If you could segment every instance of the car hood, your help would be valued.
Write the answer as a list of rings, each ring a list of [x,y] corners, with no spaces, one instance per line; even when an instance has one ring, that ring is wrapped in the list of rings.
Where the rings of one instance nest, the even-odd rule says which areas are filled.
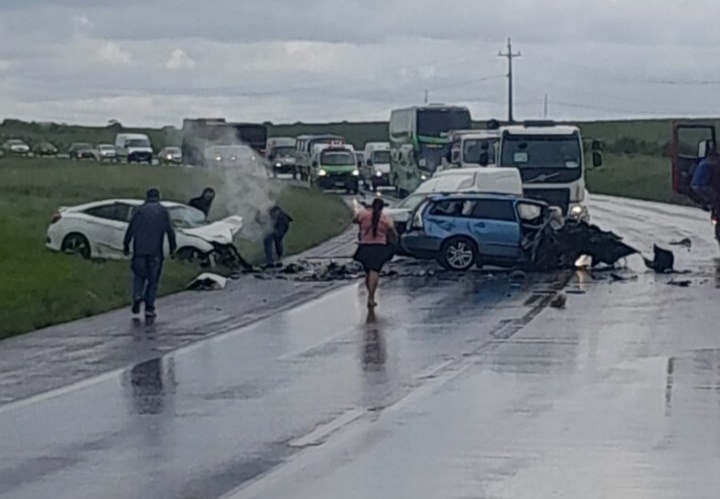
[[[401,208],[383,208],[383,213],[390,218],[395,222],[407,222],[410,214],[410,210]]]
[[[236,236],[242,228],[244,219],[240,216],[231,216],[221,220],[201,227],[189,229],[182,229],[185,234],[199,237],[209,242],[213,242],[221,244],[231,244],[235,235]]]

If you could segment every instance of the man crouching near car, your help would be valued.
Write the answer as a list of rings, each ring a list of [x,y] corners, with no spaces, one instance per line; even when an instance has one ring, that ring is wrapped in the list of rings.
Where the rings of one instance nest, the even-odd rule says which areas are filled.
[[[160,192],[156,189],[148,189],[145,203],[138,208],[131,220],[124,238],[124,256],[129,256],[131,242],[133,246],[131,266],[133,274],[133,291],[132,311],[133,315],[139,315],[141,304],[145,303],[145,323],[152,324],[156,316],[155,303],[157,295],[164,257],[163,246],[167,234],[171,258],[176,252],[176,238],[167,209],[160,202]]]

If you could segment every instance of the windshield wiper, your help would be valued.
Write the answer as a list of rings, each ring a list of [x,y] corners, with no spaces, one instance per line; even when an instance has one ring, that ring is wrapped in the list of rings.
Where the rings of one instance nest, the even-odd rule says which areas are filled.
[[[526,183],[545,182],[546,181],[556,177],[560,175],[560,173],[553,173],[551,174],[542,174],[532,178],[532,179],[525,180],[525,184]]]

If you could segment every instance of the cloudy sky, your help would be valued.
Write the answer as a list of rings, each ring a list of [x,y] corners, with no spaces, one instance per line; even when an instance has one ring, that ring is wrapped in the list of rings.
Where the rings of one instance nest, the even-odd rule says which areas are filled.
[[[506,115],[506,61],[497,55],[510,35],[523,56],[516,61],[516,117],[541,118],[545,93],[549,96],[549,117],[580,119],[623,117],[720,115],[720,1],[708,0],[336,0],[0,0],[0,117],[94,124],[103,124],[113,118],[132,125],[178,125],[184,116],[224,116],[234,120],[286,122],[335,120],[386,119],[392,107],[422,103],[426,89],[432,102],[465,103],[478,119]]]

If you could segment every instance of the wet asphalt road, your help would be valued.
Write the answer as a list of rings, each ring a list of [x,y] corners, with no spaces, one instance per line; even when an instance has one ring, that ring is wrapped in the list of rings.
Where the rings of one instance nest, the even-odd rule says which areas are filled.
[[[720,476],[720,329],[718,251],[706,214],[695,210],[597,197],[592,204],[593,221],[625,236],[628,242],[648,252],[653,244],[690,237],[694,243],[690,251],[674,246],[677,267],[693,271],[690,275],[659,276],[645,272],[636,256],[615,283],[608,273],[531,276],[521,287],[514,287],[503,272],[473,273],[458,279],[450,276],[410,277],[384,283],[376,317],[367,317],[362,290],[356,285],[339,288],[316,300],[236,330],[191,344],[180,350],[58,390],[0,405],[0,497],[17,498],[231,498],[339,497],[496,498],[577,497],[590,498],[717,498]],[[554,288],[564,285],[568,296],[566,309],[548,307]],[[673,280],[690,280],[688,288],[668,285]]]

